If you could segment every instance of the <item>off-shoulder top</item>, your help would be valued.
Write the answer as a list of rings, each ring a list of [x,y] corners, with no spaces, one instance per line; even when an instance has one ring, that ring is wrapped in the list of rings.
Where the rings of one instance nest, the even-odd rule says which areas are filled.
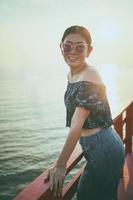
[[[66,108],[66,126],[70,127],[71,125],[71,120],[74,113],[76,107],[83,107],[88,110],[90,114],[89,114],[87,119],[85,121],[82,128],[88,129],[92,129],[98,127],[106,128],[112,125],[113,123],[109,104],[106,93],[106,88],[104,84],[96,84],[92,82],[86,81],[80,81],[72,83],[68,82],[67,89],[64,96],[64,100]]]

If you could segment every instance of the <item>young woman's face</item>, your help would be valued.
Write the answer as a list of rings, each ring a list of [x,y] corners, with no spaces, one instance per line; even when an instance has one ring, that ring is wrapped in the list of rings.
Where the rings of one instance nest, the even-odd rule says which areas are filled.
[[[86,57],[88,57],[92,49],[92,47],[89,47],[86,41],[80,34],[76,33],[70,33],[72,34],[67,35],[62,44],[61,45],[61,49],[65,62],[71,67],[76,67],[83,66],[85,62]]]

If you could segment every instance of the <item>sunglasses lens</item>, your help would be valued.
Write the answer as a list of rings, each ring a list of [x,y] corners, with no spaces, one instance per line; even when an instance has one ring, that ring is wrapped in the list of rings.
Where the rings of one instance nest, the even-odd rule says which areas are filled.
[[[83,53],[85,50],[85,45],[81,44],[78,44],[76,47],[76,51],[79,53]]]
[[[67,53],[68,52],[70,52],[72,47],[71,46],[70,44],[64,43],[62,47],[63,47],[63,51]]]
[[[83,53],[85,50],[85,44],[77,44],[73,46],[73,45],[67,43],[63,43],[62,46],[62,48],[65,53],[70,53],[68,52],[72,51],[73,47],[74,49],[77,53]]]

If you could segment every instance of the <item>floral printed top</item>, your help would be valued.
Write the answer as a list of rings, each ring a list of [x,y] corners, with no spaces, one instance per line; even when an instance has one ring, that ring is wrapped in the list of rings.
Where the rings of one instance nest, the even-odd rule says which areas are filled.
[[[106,89],[104,85],[105,84],[96,84],[92,82],[86,81],[79,81],[72,83],[68,82],[67,89],[64,96],[64,100],[66,108],[66,126],[70,127],[71,125],[71,120],[74,113],[76,107],[83,107],[88,110],[89,110],[90,113],[88,117],[85,121],[83,127],[83,128],[88,129],[92,129],[97,127],[101,127],[105,128],[110,126],[114,123],[113,122],[109,105],[108,100],[106,94]]]

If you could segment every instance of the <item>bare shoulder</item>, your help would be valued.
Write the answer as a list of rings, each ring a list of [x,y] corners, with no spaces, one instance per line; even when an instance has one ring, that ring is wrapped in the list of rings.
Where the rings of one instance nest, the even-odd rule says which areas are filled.
[[[92,82],[96,84],[103,84],[103,83],[102,79],[99,73],[94,67],[90,66],[85,70],[85,71],[82,76],[82,81],[88,81]]]

